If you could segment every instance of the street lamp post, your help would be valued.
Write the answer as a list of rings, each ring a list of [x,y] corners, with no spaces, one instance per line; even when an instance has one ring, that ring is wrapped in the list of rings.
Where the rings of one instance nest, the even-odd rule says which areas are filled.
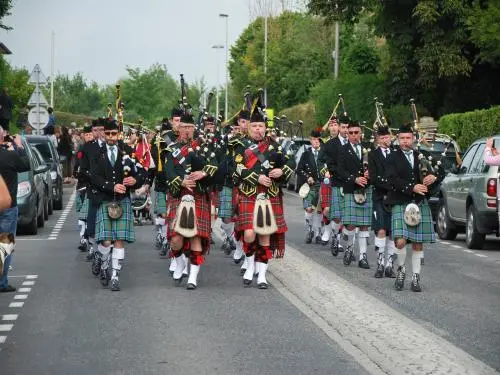
[[[225,112],[224,116],[226,121],[228,117],[228,20],[229,16],[228,14],[220,13],[218,17],[225,18],[226,22],[226,29],[225,50],[226,48],[225,55]]]
[[[217,68],[217,76],[216,95],[216,116],[214,117],[218,118],[219,114],[219,60],[217,56],[216,60]],[[216,50],[224,49],[224,46],[222,45],[213,45],[212,48]]]

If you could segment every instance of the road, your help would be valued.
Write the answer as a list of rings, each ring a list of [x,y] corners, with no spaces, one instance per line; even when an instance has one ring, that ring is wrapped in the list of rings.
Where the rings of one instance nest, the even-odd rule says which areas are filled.
[[[303,216],[300,199],[290,194],[285,195],[286,213],[289,228],[286,259],[270,264],[270,289],[243,288],[238,267],[219,250],[219,237],[200,273],[198,289],[192,292],[174,286],[168,274],[168,260],[159,258],[152,245],[152,226],[137,227],[137,242],[128,248],[121,280],[122,292],[114,293],[101,287],[77,248],[76,217],[70,199],[72,190],[65,188],[65,210],[54,214],[37,236],[19,236],[11,281],[19,289],[17,293],[0,295],[0,373],[9,375],[42,374],[264,374],[493,373],[500,370],[500,316],[500,258],[494,249],[471,253],[466,252],[460,241],[432,245],[426,252],[422,277],[423,293],[395,292],[392,279],[374,279],[374,269],[365,271],[354,266],[344,267],[340,258],[333,258],[326,246],[303,244]],[[369,261],[375,264],[375,254],[370,250]]]

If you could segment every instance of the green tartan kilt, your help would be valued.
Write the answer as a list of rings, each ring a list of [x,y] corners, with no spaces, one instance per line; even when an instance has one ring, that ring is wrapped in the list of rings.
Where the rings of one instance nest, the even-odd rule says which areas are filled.
[[[391,224],[392,228],[392,235],[394,239],[401,238],[405,238],[408,242],[423,243],[432,243],[436,242],[436,235],[435,233],[431,210],[427,202],[418,203],[421,215],[421,221],[418,226],[412,227],[407,226],[404,220],[404,212],[407,204],[399,205],[394,205],[392,208]]]
[[[88,212],[89,204],[89,199],[87,198],[85,198],[81,204],[79,209],[77,208],[78,215],[78,219],[80,220],[87,221]],[[78,206],[78,201],[81,201],[81,197],[77,196],[76,201],[77,199],[77,204]]]
[[[233,188],[231,187],[223,186],[221,191],[219,191],[218,202],[218,216],[221,218],[232,218],[233,214]]]
[[[155,198],[154,213],[159,215],[167,213],[167,197],[165,192],[161,192],[155,191]]]
[[[122,240],[130,243],[135,242],[134,217],[130,198],[125,198],[119,202],[123,210],[123,213],[120,219],[112,220],[108,217],[106,205],[111,202],[102,202],[97,209],[96,230],[96,242],[105,241],[111,241]]]
[[[306,209],[312,207],[317,207],[319,202],[319,196],[320,198],[319,192],[320,186],[318,185],[312,185],[314,186],[310,186],[310,190],[307,196],[303,200],[303,208]]]
[[[371,226],[372,221],[373,211],[372,189],[373,188],[369,187],[365,189],[366,193],[366,200],[364,204],[357,204],[354,199],[354,193],[346,193],[344,196],[342,212],[342,223],[346,225],[354,225],[358,227],[363,226]]]
[[[331,198],[330,208],[329,213],[329,220],[338,219],[342,219],[342,215],[344,200],[344,198],[341,193],[341,188],[339,187],[332,187]]]
[[[85,191],[76,191],[75,206],[76,212],[78,213],[82,207],[85,199]]]

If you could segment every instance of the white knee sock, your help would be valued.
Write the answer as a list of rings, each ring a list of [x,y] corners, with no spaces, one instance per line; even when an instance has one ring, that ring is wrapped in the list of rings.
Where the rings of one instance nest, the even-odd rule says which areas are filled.
[[[305,214],[305,219],[306,231],[309,231],[311,228],[313,224],[313,214],[306,211]]]
[[[197,285],[197,277],[201,266],[192,264],[191,263],[189,277],[187,283],[190,284]]]
[[[172,257],[170,262],[169,269],[170,272],[174,272],[176,268],[177,263],[177,259],[174,255],[174,257]]]
[[[267,284],[266,275],[268,264],[266,263],[256,262],[256,263],[258,266],[259,271],[257,280],[257,284],[261,284],[263,283]]]
[[[115,278],[118,276],[120,269],[121,271],[123,260],[124,260],[125,250],[124,248],[114,248],[111,256],[112,264],[112,277]]]
[[[228,238],[232,236],[234,229],[234,224],[233,222],[227,223],[222,222],[221,224],[221,228],[225,234]]]
[[[375,246],[377,250],[378,264],[384,264],[384,255],[386,244],[387,237],[386,239],[386,237],[380,238],[382,237],[376,237],[375,240]]]
[[[83,237],[85,233],[86,227],[86,222],[82,220],[78,220],[78,224],[80,228],[80,237]]]
[[[236,249],[233,254],[233,259],[236,260],[240,259],[243,255],[242,241],[236,241]]]
[[[412,253],[412,272],[418,274],[420,274],[421,270],[421,259],[423,256],[423,252],[421,251],[417,251],[413,250]]]
[[[342,233],[344,238],[343,238],[347,245],[348,246],[353,246],[354,242],[355,232],[354,230],[350,231],[346,228],[348,227],[344,227]]]
[[[340,230],[341,225],[343,224],[339,223],[336,223],[333,219],[330,224],[334,235],[338,234]]]
[[[406,246],[401,249],[397,248],[396,251],[397,257],[398,255],[397,262],[398,267],[401,266],[403,266],[405,264],[406,256]]]
[[[313,215],[313,226],[314,236],[317,237],[321,232],[322,220],[322,216],[320,213],[314,212]]]
[[[329,241],[331,236],[332,228],[330,225],[324,225],[323,228],[322,241]]]
[[[395,255],[397,250],[392,238],[388,238],[387,241],[387,254],[386,267],[392,267],[393,265],[394,253]]]
[[[361,231],[360,229],[358,237],[359,253],[359,260],[361,260],[363,259],[363,255],[366,254],[367,248],[367,241],[369,237],[369,231]]]

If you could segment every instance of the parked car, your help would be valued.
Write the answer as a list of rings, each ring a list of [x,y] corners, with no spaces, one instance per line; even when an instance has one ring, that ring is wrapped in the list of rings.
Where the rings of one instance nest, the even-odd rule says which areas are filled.
[[[18,219],[18,231],[30,234],[37,234],[39,227],[44,227],[44,209],[46,206],[46,185],[44,181],[44,175],[50,168],[46,165],[40,163],[27,142],[23,141],[25,150],[28,155],[30,166],[30,171],[24,172],[18,174],[18,183],[17,204],[19,212]]]
[[[46,165],[49,167],[43,176],[45,187],[44,219],[44,220],[48,220],[49,215],[53,213],[53,201],[54,203],[53,194],[53,184],[50,171],[50,166],[48,166],[44,159],[36,147],[32,147],[33,154],[37,160],[40,165]]]
[[[464,153],[462,164],[453,169],[446,177],[440,186],[440,201],[437,222],[437,233],[441,239],[450,240],[456,238],[458,232],[465,231],[467,247],[473,249],[481,249],[484,244],[486,234],[496,233],[499,237],[499,220],[497,194],[499,187],[499,166],[489,166],[484,163],[484,153],[486,138],[482,138],[475,141]],[[500,135],[494,136],[496,144],[500,144]]]
[[[291,138],[285,138],[281,145],[284,151],[287,152],[291,150],[294,156],[296,165],[297,166],[303,153],[306,149],[306,148],[310,147],[310,140],[305,138],[297,138],[293,139],[293,144]],[[300,182],[294,170],[288,182],[287,189],[296,191],[297,193],[300,187]]]
[[[38,150],[43,157],[44,161],[50,168],[50,173],[52,181],[52,186],[53,208],[60,211],[63,207],[63,178],[60,157],[53,143],[48,136],[28,135],[26,138],[28,142]],[[51,207],[49,211],[53,211]]]

